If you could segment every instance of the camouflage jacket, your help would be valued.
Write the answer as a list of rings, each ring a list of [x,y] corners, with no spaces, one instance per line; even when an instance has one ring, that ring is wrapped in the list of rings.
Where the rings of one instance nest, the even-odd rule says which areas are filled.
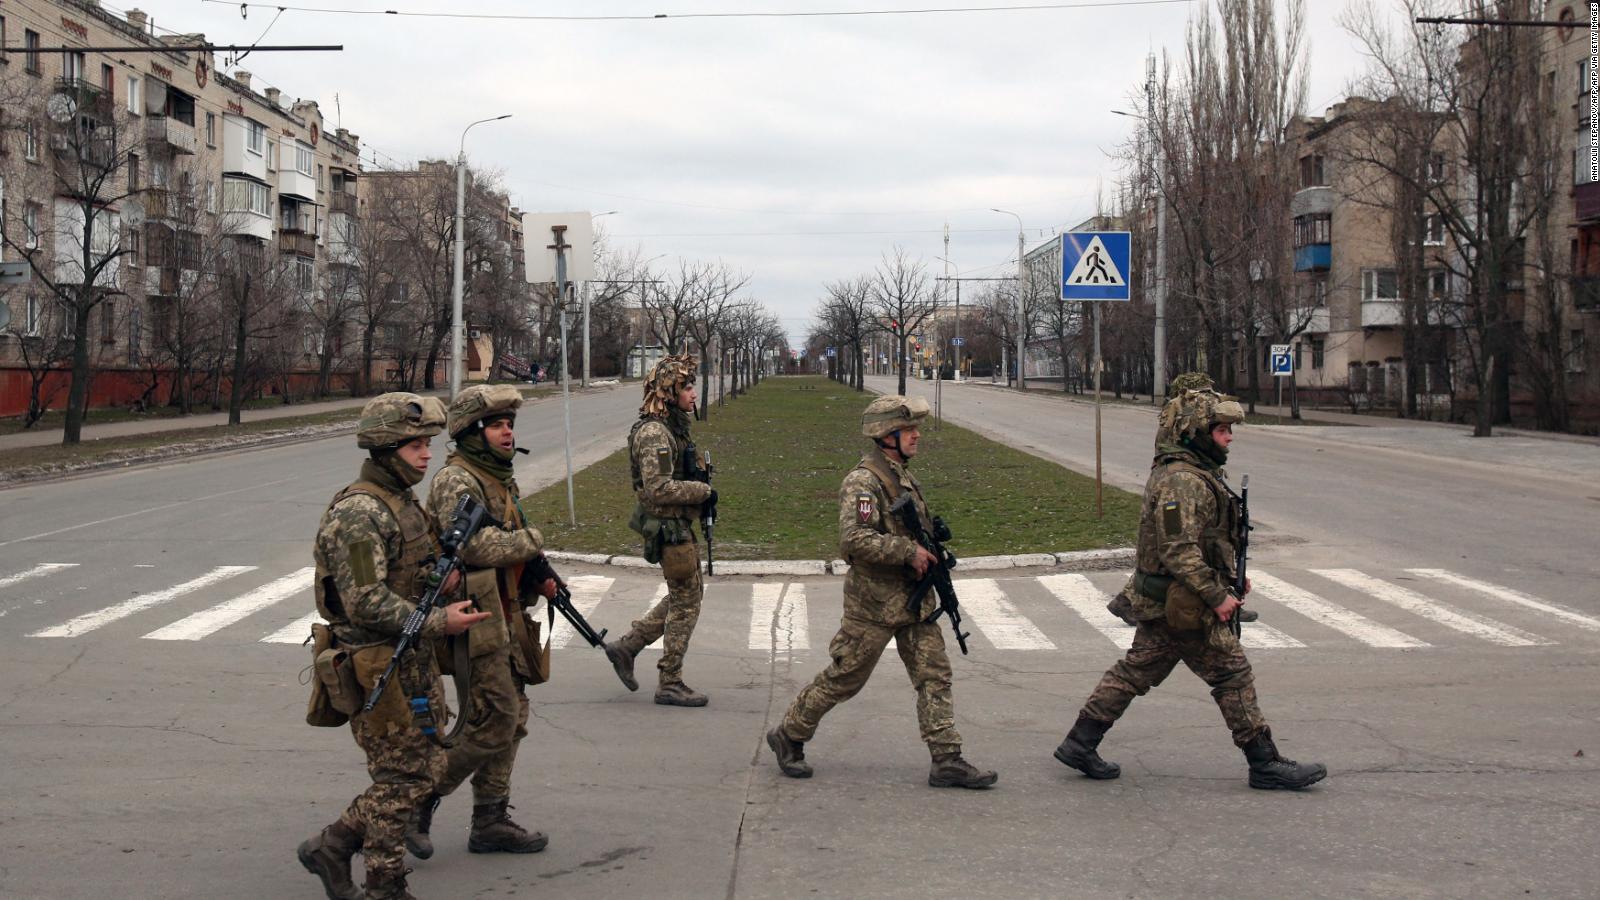
[[[399,486],[393,477],[370,461],[363,465],[360,480],[340,491],[323,515],[313,548],[317,579],[314,589],[317,607],[341,642],[360,645],[395,640],[421,596],[426,559],[437,552],[437,523],[417,501],[409,487]],[[442,637],[446,613],[436,608],[424,623],[423,634],[428,637]]]
[[[690,441],[687,424],[687,414],[674,412],[683,419],[674,427],[666,420],[654,417],[642,417],[629,436],[632,483],[639,502],[645,512],[658,518],[694,519],[698,517],[700,505],[710,498],[711,486],[702,482],[685,480],[683,453]]]
[[[910,492],[919,516],[926,525],[930,518],[917,481],[907,467],[887,457],[875,447],[845,477],[839,493],[840,554],[851,565],[844,582],[844,615],[886,625],[910,624],[920,618],[905,609],[915,581],[911,564],[916,559],[917,543],[899,519],[888,512],[895,496]],[[893,492],[872,469],[876,468],[898,482]]]
[[[1237,522],[1237,505],[1222,480],[1222,470],[1209,467],[1195,454],[1186,450],[1158,455],[1145,489],[1137,546],[1137,569],[1148,574],[1168,576],[1194,593],[1208,606],[1215,608],[1226,600],[1234,571],[1234,532]],[[1150,619],[1165,614],[1160,603],[1131,590],[1135,618]]]

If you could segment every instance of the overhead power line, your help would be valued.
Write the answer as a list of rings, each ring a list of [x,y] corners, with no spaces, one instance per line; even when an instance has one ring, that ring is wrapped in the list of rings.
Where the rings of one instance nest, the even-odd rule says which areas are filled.
[[[252,5],[290,11],[327,14],[479,20],[524,21],[639,21],[681,19],[724,19],[749,18],[772,19],[924,15],[1067,10],[1189,4],[1194,0],[1092,0],[1088,2],[860,10],[695,12],[690,13],[555,15],[492,13],[410,11],[394,9],[356,9],[332,7],[283,6],[273,3],[261,4],[237,3],[232,0],[202,0],[202,2],[236,6],[246,12]]]

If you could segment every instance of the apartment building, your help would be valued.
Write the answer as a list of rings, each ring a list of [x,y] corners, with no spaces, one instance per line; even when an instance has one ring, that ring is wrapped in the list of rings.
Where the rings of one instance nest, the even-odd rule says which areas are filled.
[[[330,272],[357,264],[351,244],[360,210],[360,138],[341,127],[328,132],[316,101],[289,99],[274,87],[256,88],[249,72],[219,73],[212,53],[185,49],[204,42],[205,36],[160,34],[139,9],[118,17],[93,0],[16,0],[0,5],[0,41],[27,48],[0,56],[0,91],[5,99],[5,142],[0,151],[0,220],[11,238],[0,247],[0,259],[41,253],[58,284],[82,283],[82,224],[88,208],[94,221],[93,260],[109,260],[95,284],[106,291],[91,318],[92,363],[96,372],[90,406],[128,403],[142,397],[164,402],[171,376],[161,368],[178,331],[193,323],[192,299],[215,288],[216,277],[236,260],[250,257],[271,264],[286,288],[271,299],[278,307],[274,340],[286,343],[289,369],[314,371],[321,354],[340,351],[344,334],[319,323]],[[0,341],[0,416],[26,408],[30,364],[53,343],[46,331],[73,333],[45,284],[0,289],[13,321]],[[49,376],[45,391],[64,403],[64,374]],[[154,52],[80,51],[72,47],[150,47]],[[96,184],[85,184],[85,173],[100,175]]]

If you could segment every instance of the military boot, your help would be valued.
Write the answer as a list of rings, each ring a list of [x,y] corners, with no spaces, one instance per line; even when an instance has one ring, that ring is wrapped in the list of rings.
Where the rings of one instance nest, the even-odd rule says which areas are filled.
[[[653,700],[656,704],[689,707],[705,707],[708,703],[708,697],[690,688],[683,682],[679,681],[660,685]]]
[[[1242,748],[1249,764],[1249,787],[1260,789],[1284,789],[1297,790],[1305,788],[1325,778],[1327,774],[1326,766],[1320,763],[1302,764],[1279,756],[1269,730],[1263,732]]]
[[[928,779],[929,786],[940,787],[987,788],[997,783],[998,775],[993,771],[981,771],[964,759],[959,752],[934,755]]]
[[[418,900],[415,896],[409,893],[406,879],[409,869],[402,869],[399,873],[391,875],[375,872],[367,872],[364,896],[365,900]]]
[[[1104,761],[1096,750],[1113,723],[1096,720],[1080,714],[1075,724],[1054,752],[1056,759],[1092,779],[1103,780],[1114,779],[1120,777],[1120,765]]]
[[[487,803],[475,804],[468,848],[472,853],[506,852],[511,853],[534,853],[545,849],[549,840],[543,832],[529,832],[513,821],[508,815],[509,799],[501,799]]]
[[[635,658],[636,654],[625,646],[620,639],[603,644],[604,652],[611,663],[620,681],[630,691],[637,691],[638,683],[633,672]]]
[[[1241,606],[1236,613],[1240,622],[1245,623],[1258,621],[1260,617],[1258,611],[1253,609]]]
[[[814,772],[804,757],[803,742],[792,740],[783,733],[780,726],[769,731],[766,736],[767,742],[777,757],[777,761],[783,774],[792,778],[810,778]]]
[[[442,796],[431,792],[421,803],[413,813],[412,821],[406,837],[406,847],[415,858],[426,860],[433,855],[434,849],[429,832],[434,814],[442,800]]]
[[[360,900],[363,892],[354,885],[351,870],[351,858],[361,847],[361,837],[341,821],[337,821],[322,830],[319,834],[301,843],[297,851],[298,858],[304,867],[322,881],[329,900]]]

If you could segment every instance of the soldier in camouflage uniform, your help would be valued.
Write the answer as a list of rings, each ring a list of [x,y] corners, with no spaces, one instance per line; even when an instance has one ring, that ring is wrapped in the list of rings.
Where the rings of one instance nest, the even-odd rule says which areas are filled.
[[[1206,682],[1249,766],[1249,786],[1264,789],[1302,789],[1326,777],[1322,764],[1302,764],[1280,757],[1257,702],[1252,669],[1237,639],[1226,623],[1239,611],[1242,599],[1233,593],[1238,502],[1223,473],[1234,425],[1245,420],[1238,402],[1208,390],[1186,390],[1163,408],[1155,464],[1146,486],[1138,538],[1133,614],[1139,623],[1132,646],[1124,658],[1105,673],[1054,756],[1092,779],[1118,778],[1121,768],[1102,759],[1096,751],[1104,736],[1133,700],[1162,682],[1180,661]]]
[[[695,385],[697,361],[691,354],[664,357],[653,369],[644,386],[644,402],[629,438],[632,484],[639,502],[630,525],[644,537],[646,559],[660,563],[668,589],[667,596],[633,625],[627,634],[605,645],[605,652],[628,690],[638,689],[633,670],[635,656],[659,637],[663,642],[655,700],[657,704],[700,708],[709,702],[705,695],[689,688],[681,679],[684,656],[699,615],[703,593],[698,547],[692,527],[694,519],[714,514],[718,493],[703,481],[690,480],[684,450],[691,445],[690,416],[698,400]]]
[[[411,488],[422,479],[431,458],[430,441],[446,422],[441,401],[406,393],[389,393],[367,402],[357,426],[357,445],[370,452],[356,481],[338,493],[323,515],[314,546],[316,606],[340,645],[351,650],[351,664],[363,691],[369,692],[393,656],[395,642],[422,592],[429,559],[438,552],[438,525],[416,500]],[[428,698],[434,726],[444,727],[444,692],[427,653],[407,654],[375,709],[350,717],[355,742],[364,750],[373,784],[351,802],[339,819],[299,846],[297,855],[304,866],[321,879],[330,900],[362,897],[351,876],[350,858],[359,848],[366,858],[366,898],[408,898],[403,840],[414,809],[444,771],[445,752],[420,729],[411,709],[412,698]],[[470,611],[462,601],[435,609],[424,622],[423,635],[432,638],[462,633],[488,615]]]
[[[449,749],[445,774],[419,808],[406,845],[416,857],[428,859],[434,850],[429,834],[433,815],[440,802],[471,776],[474,804],[468,851],[534,853],[548,845],[545,833],[527,831],[509,817],[510,778],[520,742],[525,736],[530,704],[523,689],[535,679],[535,660],[540,652],[523,611],[519,588],[522,566],[542,555],[542,534],[524,519],[518,504],[519,490],[513,476],[515,414],[523,399],[516,387],[476,385],[463,390],[449,406],[447,429],[456,446],[430,485],[428,506],[437,515],[454,508],[462,495],[470,495],[501,524],[479,530],[461,550],[469,598],[491,617],[470,630],[467,636],[471,662],[471,717],[458,741]],[[538,589],[546,597],[555,596],[556,583],[548,578]]]
[[[863,413],[862,433],[876,444],[844,479],[839,493],[840,555],[851,565],[844,582],[843,619],[828,648],[832,663],[798,694],[779,725],[765,736],[785,776],[805,779],[813,774],[802,749],[828,711],[860,692],[892,638],[917,694],[916,709],[922,738],[933,755],[928,784],[938,787],[987,788],[997,782],[996,772],[979,770],[961,756],[961,738],[953,723],[952,670],[939,626],[924,621],[938,601],[930,591],[920,612],[906,609],[915,582],[936,560],[889,510],[895,500],[908,492],[925,528],[932,522],[919,486],[908,467],[920,444],[919,422],[929,414],[927,401],[888,394],[873,401]]]
[[[1168,401],[1189,390],[1214,390],[1215,385],[1210,376],[1203,372],[1191,371],[1176,376],[1169,384],[1167,397]],[[1139,621],[1132,615],[1132,599],[1135,590],[1133,576],[1129,580],[1115,598],[1107,604],[1107,609],[1130,627],[1136,627]],[[1171,427],[1165,406],[1161,413],[1156,452],[1159,459],[1161,434],[1163,429]],[[1259,618],[1259,612],[1250,608],[1242,608],[1238,613],[1241,622],[1256,622]]]

